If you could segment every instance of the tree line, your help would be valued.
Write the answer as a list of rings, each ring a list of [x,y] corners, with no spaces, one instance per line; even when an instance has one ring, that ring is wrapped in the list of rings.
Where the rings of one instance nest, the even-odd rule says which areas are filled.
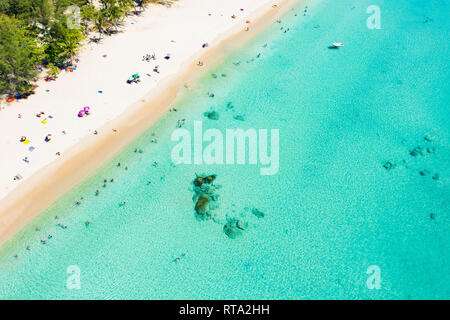
[[[117,32],[125,17],[131,13],[137,14],[143,11],[148,3],[157,3],[169,5],[174,0],[30,0],[0,0],[0,95],[26,94],[32,89],[33,83],[45,68],[48,76],[55,77],[60,70],[69,66],[79,50],[83,40],[89,37],[94,41],[99,41],[103,35],[109,35]],[[98,37],[91,37],[95,33]]]

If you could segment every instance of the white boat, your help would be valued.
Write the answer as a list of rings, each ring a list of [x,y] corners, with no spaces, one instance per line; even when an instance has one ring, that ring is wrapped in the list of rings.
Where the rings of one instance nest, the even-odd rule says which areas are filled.
[[[342,43],[333,43],[332,45],[335,47],[342,47],[345,45]]]

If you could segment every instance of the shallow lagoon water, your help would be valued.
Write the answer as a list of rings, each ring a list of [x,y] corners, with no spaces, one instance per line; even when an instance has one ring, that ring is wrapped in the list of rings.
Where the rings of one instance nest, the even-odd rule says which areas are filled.
[[[441,299],[450,297],[449,255],[450,169],[450,130],[448,64],[449,3],[442,1],[380,1],[382,30],[371,30],[366,27],[367,8],[373,1],[323,1],[305,1],[249,44],[229,57],[197,83],[196,90],[187,94],[174,107],[179,111],[171,112],[108,164],[54,204],[2,248],[0,255],[0,298],[59,299],[214,299],[343,299]],[[178,120],[184,118],[185,128],[192,131],[194,120],[203,120],[203,128],[231,129],[235,128],[280,129],[280,167],[278,175],[261,176],[258,165],[172,165],[169,154],[175,143],[169,140]],[[215,219],[203,221],[195,218],[192,182],[196,174],[217,174],[216,184],[220,186]],[[227,216],[240,216],[250,225],[240,238],[229,239],[222,230]],[[367,267],[377,265],[381,271],[381,289],[372,291],[367,286]],[[81,272],[81,289],[67,290],[67,267],[77,265]],[[220,114],[219,120],[209,120],[202,115],[212,107]],[[266,217],[258,219],[244,209],[255,207],[264,212]],[[345,43],[345,48],[330,51],[327,46],[336,41]],[[45,246],[38,241],[49,234],[54,235]],[[244,115],[245,121],[234,120],[236,114]],[[115,180],[103,188],[103,179]],[[60,221],[69,227],[65,230],[57,226]],[[388,161],[394,165],[389,171],[384,166]],[[155,131],[159,143],[151,143]],[[303,15],[304,5],[308,5],[308,15]],[[234,107],[233,111],[226,108],[230,101]],[[135,148],[142,149],[144,153],[134,153]],[[73,205],[82,197],[81,206]],[[83,223],[87,220],[93,223],[88,227]]]

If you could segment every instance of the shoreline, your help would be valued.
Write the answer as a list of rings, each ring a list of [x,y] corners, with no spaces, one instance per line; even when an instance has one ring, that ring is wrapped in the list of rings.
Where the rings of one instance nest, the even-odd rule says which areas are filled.
[[[153,125],[165,114],[173,102],[183,96],[186,91],[182,84],[193,83],[221,61],[225,57],[242,47],[266,29],[276,18],[282,16],[302,0],[267,1],[263,6],[252,12],[247,18],[251,20],[251,24],[239,23],[223,33],[218,35],[205,52],[198,50],[190,59],[183,63],[177,72],[164,78],[142,98],[137,102],[127,107],[125,112],[109,121],[98,129],[102,133],[97,136],[91,135],[84,138],[82,142],[70,147],[57,161],[53,160],[11,191],[1,200],[2,206],[0,210],[0,247],[32,220],[32,219],[65,194],[93,174]],[[205,64],[201,67],[195,64],[199,60]],[[242,30],[249,25],[249,31]],[[276,3],[277,7],[272,6]]]

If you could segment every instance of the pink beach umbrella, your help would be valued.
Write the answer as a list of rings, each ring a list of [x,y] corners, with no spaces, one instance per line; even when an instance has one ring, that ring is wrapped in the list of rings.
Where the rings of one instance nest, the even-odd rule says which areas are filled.
[[[83,110],[86,112],[87,112],[91,109],[90,108],[88,105],[86,108],[85,106]]]
[[[78,117],[83,117],[85,115],[85,111],[84,110],[81,110],[80,112],[79,110]]]

